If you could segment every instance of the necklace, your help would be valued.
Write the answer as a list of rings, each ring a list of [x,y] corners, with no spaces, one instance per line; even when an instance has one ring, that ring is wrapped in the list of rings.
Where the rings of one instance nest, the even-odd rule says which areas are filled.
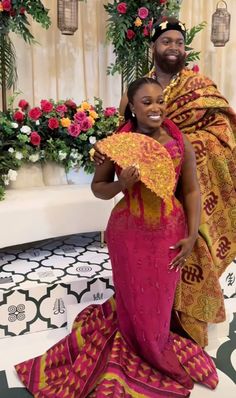
[[[173,75],[170,80],[169,84],[167,85],[163,91],[164,99],[166,103],[167,103],[170,97],[171,92],[172,88],[176,86],[179,83],[180,79],[180,72],[177,72],[179,73]],[[155,67],[149,72],[149,77],[150,77],[158,81],[158,77],[156,72]]]

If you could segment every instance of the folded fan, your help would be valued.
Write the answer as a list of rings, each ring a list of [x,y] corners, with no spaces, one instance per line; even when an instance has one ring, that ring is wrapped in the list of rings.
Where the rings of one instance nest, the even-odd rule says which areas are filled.
[[[100,152],[106,155],[119,166],[123,168],[134,165],[138,167],[140,174],[140,179],[149,189],[166,202],[170,202],[170,198],[173,194],[175,186],[175,169],[170,155],[166,148],[157,141],[152,138],[142,134],[130,132],[123,132],[114,134],[96,143]]]

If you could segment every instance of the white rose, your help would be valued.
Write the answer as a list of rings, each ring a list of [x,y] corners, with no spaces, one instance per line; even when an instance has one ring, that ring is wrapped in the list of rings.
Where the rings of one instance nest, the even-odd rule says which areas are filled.
[[[15,181],[17,177],[17,171],[12,169],[11,168],[8,172],[8,175],[7,175],[10,181]]]
[[[18,123],[14,122],[12,122],[11,125],[14,129],[18,128]]]
[[[14,151],[14,148],[10,147],[8,150],[9,153],[14,153],[15,149]]]
[[[94,145],[96,142],[96,137],[92,136],[88,138],[90,139],[89,140],[90,144]]]
[[[40,121],[38,119],[35,123],[37,126],[40,125]]]
[[[59,151],[58,156],[61,161],[65,159],[67,157],[67,153],[62,151]]]
[[[16,152],[15,154],[15,158],[19,160],[21,160],[23,158],[23,154],[20,152]]]
[[[3,175],[2,177],[4,182],[4,185],[9,185],[9,179],[7,175]]]
[[[29,135],[31,132],[31,128],[29,126],[25,125],[19,130],[23,133]]]
[[[34,154],[29,156],[29,160],[34,163],[38,161],[39,159],[39,154]]]

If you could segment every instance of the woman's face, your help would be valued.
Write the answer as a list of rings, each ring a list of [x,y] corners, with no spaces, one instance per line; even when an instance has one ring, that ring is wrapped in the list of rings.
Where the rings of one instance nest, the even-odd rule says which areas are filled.
[[[160,86],[156,84],[145,84],[140,87],[134,96],[132,105],[130,104],[131,111],[136,115],[138,127],[140,128],[153,130],[160,127],[165,117],[165,111],[166,107],[163,96],[163,92]]]

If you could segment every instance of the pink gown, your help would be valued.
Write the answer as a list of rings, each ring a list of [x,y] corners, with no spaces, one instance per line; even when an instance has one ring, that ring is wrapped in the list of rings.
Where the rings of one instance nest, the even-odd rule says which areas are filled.
[[[185,217],[182,206],[175,196],[172,197],[173,208],[170,214],[166,214],[164,202],[138,181],[131,190],[125,192],[124,197],[114,208],[109,219],[106,235],[112,266],[116,296],[101,306],[90,306],[77,316],[71,334],[55,345],[42,356],[15,366],[20,378],[31,392],[38,398],[47,398],[110,397],[114,398],[147,397],[153,398],[164,397],[189,397],[194,382],[200,382],[210,388],[215,388],[218,381],[216,370],[211,358],[194,342],[170,331],[171,316],[176,286],[180,279],[180,273],[170,269],[169,264],[178,252],[169,248],[186,236],[187,229]],[[167,121],[165,125],[169,132],[170,138],[165,147],[171,156],[175,167],[177,185],[184,153],[183,137],[173,123]],[[130,131],[129,123],[124,129]]]

